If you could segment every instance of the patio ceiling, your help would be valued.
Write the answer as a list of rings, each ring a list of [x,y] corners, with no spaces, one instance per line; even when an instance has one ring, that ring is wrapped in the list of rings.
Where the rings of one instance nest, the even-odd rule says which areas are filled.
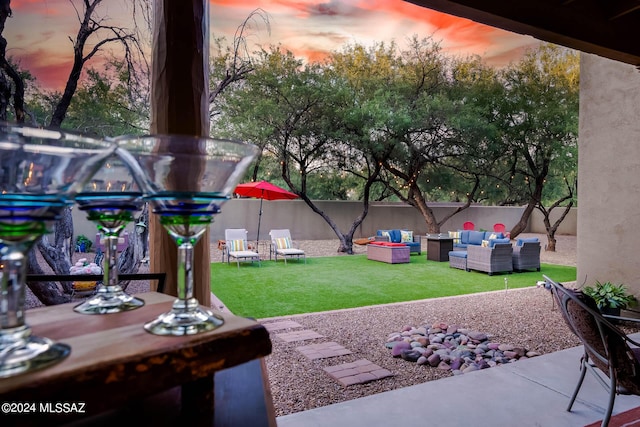
[[[541,40],[568,47],[637,66],[640,66],[640,0],[526,0],[522,1],[506,0],[404,0],[414,4],[510,31],[531,36]]]

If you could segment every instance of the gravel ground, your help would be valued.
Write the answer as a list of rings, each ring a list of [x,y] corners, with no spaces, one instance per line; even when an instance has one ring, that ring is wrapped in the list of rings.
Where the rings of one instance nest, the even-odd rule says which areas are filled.
[[[388,335],[393,332],[401,331],[404,326],[420,326],[443,322],[489,334],[492,340],[521,347],[544,354],[579,345],[578,340],[569,332],[557,309],[553,307],[550,292],[533,284],[530,288],[495,292],[329,312],[259,320],[264,323],[283,320],[293,320],[301,325],[303,329],[310,329],[326,337],[302,342],[286,343],[274,335],[299,329],[281,330],[272,333],[273,352],[265,358],[277,417],[293,413],[446,377],[451,373],[394,358],[384,344]],[[392,372],[394,376],[364,384],[343,387],[324,372],[322,368],[352,361],[366,359]],[[576,266],[576,236],[557,236],[557,252],[541,251],[541,262]],[[295,350],[297,346],[334,341],[354,352],[349,355],[311,361]],[[296,242],[308,257],[338,255],[338,240]],[[147,283],[133,283],[127,291],[134,293],[148,290]],[[211,256],[212,262],[220,262],[220,252],[212,245]],[[354,245],[354,253],[366,253],[366,247]],[[537,236],[546,243],[545,235],[526,234],[521,237]],[[214,297],[212,304],[221,305]],[[30,296],[31,303],[37,305]]]
[[[553,308],[550,292],[533,284],[531,288],[502,291],[330,312],[259,320],[264,323],[282,320],[293,320],[303,327],[278,331],[271,333],[273,352],[265,359],[277,417],[450,376],[449,372],[394,358],[384,344],[389,333],[401,331],[404,326],[420,326],[443,322],[490,334],[493,341],[511,344],[544,354],[579,345],[579,341],[567,329],[557,308]],[[392,372],[395,376],[363,384],[344,387],[323,372],[323,367],[352,362],[359,359],[366,359]],[[541,252],[541,262],[576,266],[576,236],[557,236],[557,252]],[[294,349],[299,346],[318,343],[334,341],[354,352],[349,355],[311,361]],[[300,241],[299,245],[309,256],[336,255],[338,241],[308,242]],[[311,329],[326,337],[302,342],[286,343],[274,335],[300,329]],[[356,253],[366,253],[366,247],[354,245]],[[536,236],[546,243],[545,235],[525,234],[520,237]]]

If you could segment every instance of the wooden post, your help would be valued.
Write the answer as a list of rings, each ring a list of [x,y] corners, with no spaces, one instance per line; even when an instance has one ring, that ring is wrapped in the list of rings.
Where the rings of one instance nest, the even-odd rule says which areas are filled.
[[[209,136],[209,78],[208,74],[209,58],[209,17],[207,0],[154,0],[154,13],[153,46],[151,80],[151,132],[161,134],[181,134],[203,136]],[[167,278],[165,292],[177,296],[177,247],[160,224],[157,215],[152,215],[150,219],[150,267],[153,272],[167,272]],[[194,295],[202,305],[209,307],[211,303],[209,230],[195,247]]]

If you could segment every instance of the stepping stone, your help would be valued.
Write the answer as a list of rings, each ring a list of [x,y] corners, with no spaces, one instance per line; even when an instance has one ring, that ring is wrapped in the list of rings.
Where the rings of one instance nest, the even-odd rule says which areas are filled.
[[[296,348],[296,350],[303,354],[306,358],[313,360],[317,359],[328,358],[350,354],[352,354],[352,352],[339,344],[335,342],[324,342],[326,343],[313,344]]]
[[[263,323],[263,325],[267,330],[268,332],[272,332],[285,329],[301,327],[303,326],[298,323],[291,320],[285,320],[283,321],[279,321],[268,323]]]
[[[345,387],[351,385],[365,383],[391,376],[393,376],[392,372],[377,365],[365,359],[360,359],[354,362],[337,365],[324,368],[324,371],[328,373],[331,377],[335,379]]]
[[[312,330],[302,330],[300,331],[295,331],[286,333],[276,334],[276,336],[286,342],[290,342],[306,340],[319,338],[323,338],[325,337]]]

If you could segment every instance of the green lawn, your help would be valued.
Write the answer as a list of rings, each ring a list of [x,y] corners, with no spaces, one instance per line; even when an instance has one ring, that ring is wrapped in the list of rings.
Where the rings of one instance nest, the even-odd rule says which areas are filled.
[[[541,271],[496,275],[490,276],[485,273],[450,268],[448,262],[427,261],[425,256],[412,255],[409,264],[389,264],[367,260],[366,255],[347,256],[307,258],[307,263],[290,260],[285,267],[284,261],[263,261],[260,268],[257,264],[241,263],[239,270],[235,263],[211,263],[212,292],[236,315],[259,318],[298,314],[457,295],[505,289],[505,278],[509,288],[534,287],[544,274],[560,282],[576,280],[576,267],[542,264]]]

